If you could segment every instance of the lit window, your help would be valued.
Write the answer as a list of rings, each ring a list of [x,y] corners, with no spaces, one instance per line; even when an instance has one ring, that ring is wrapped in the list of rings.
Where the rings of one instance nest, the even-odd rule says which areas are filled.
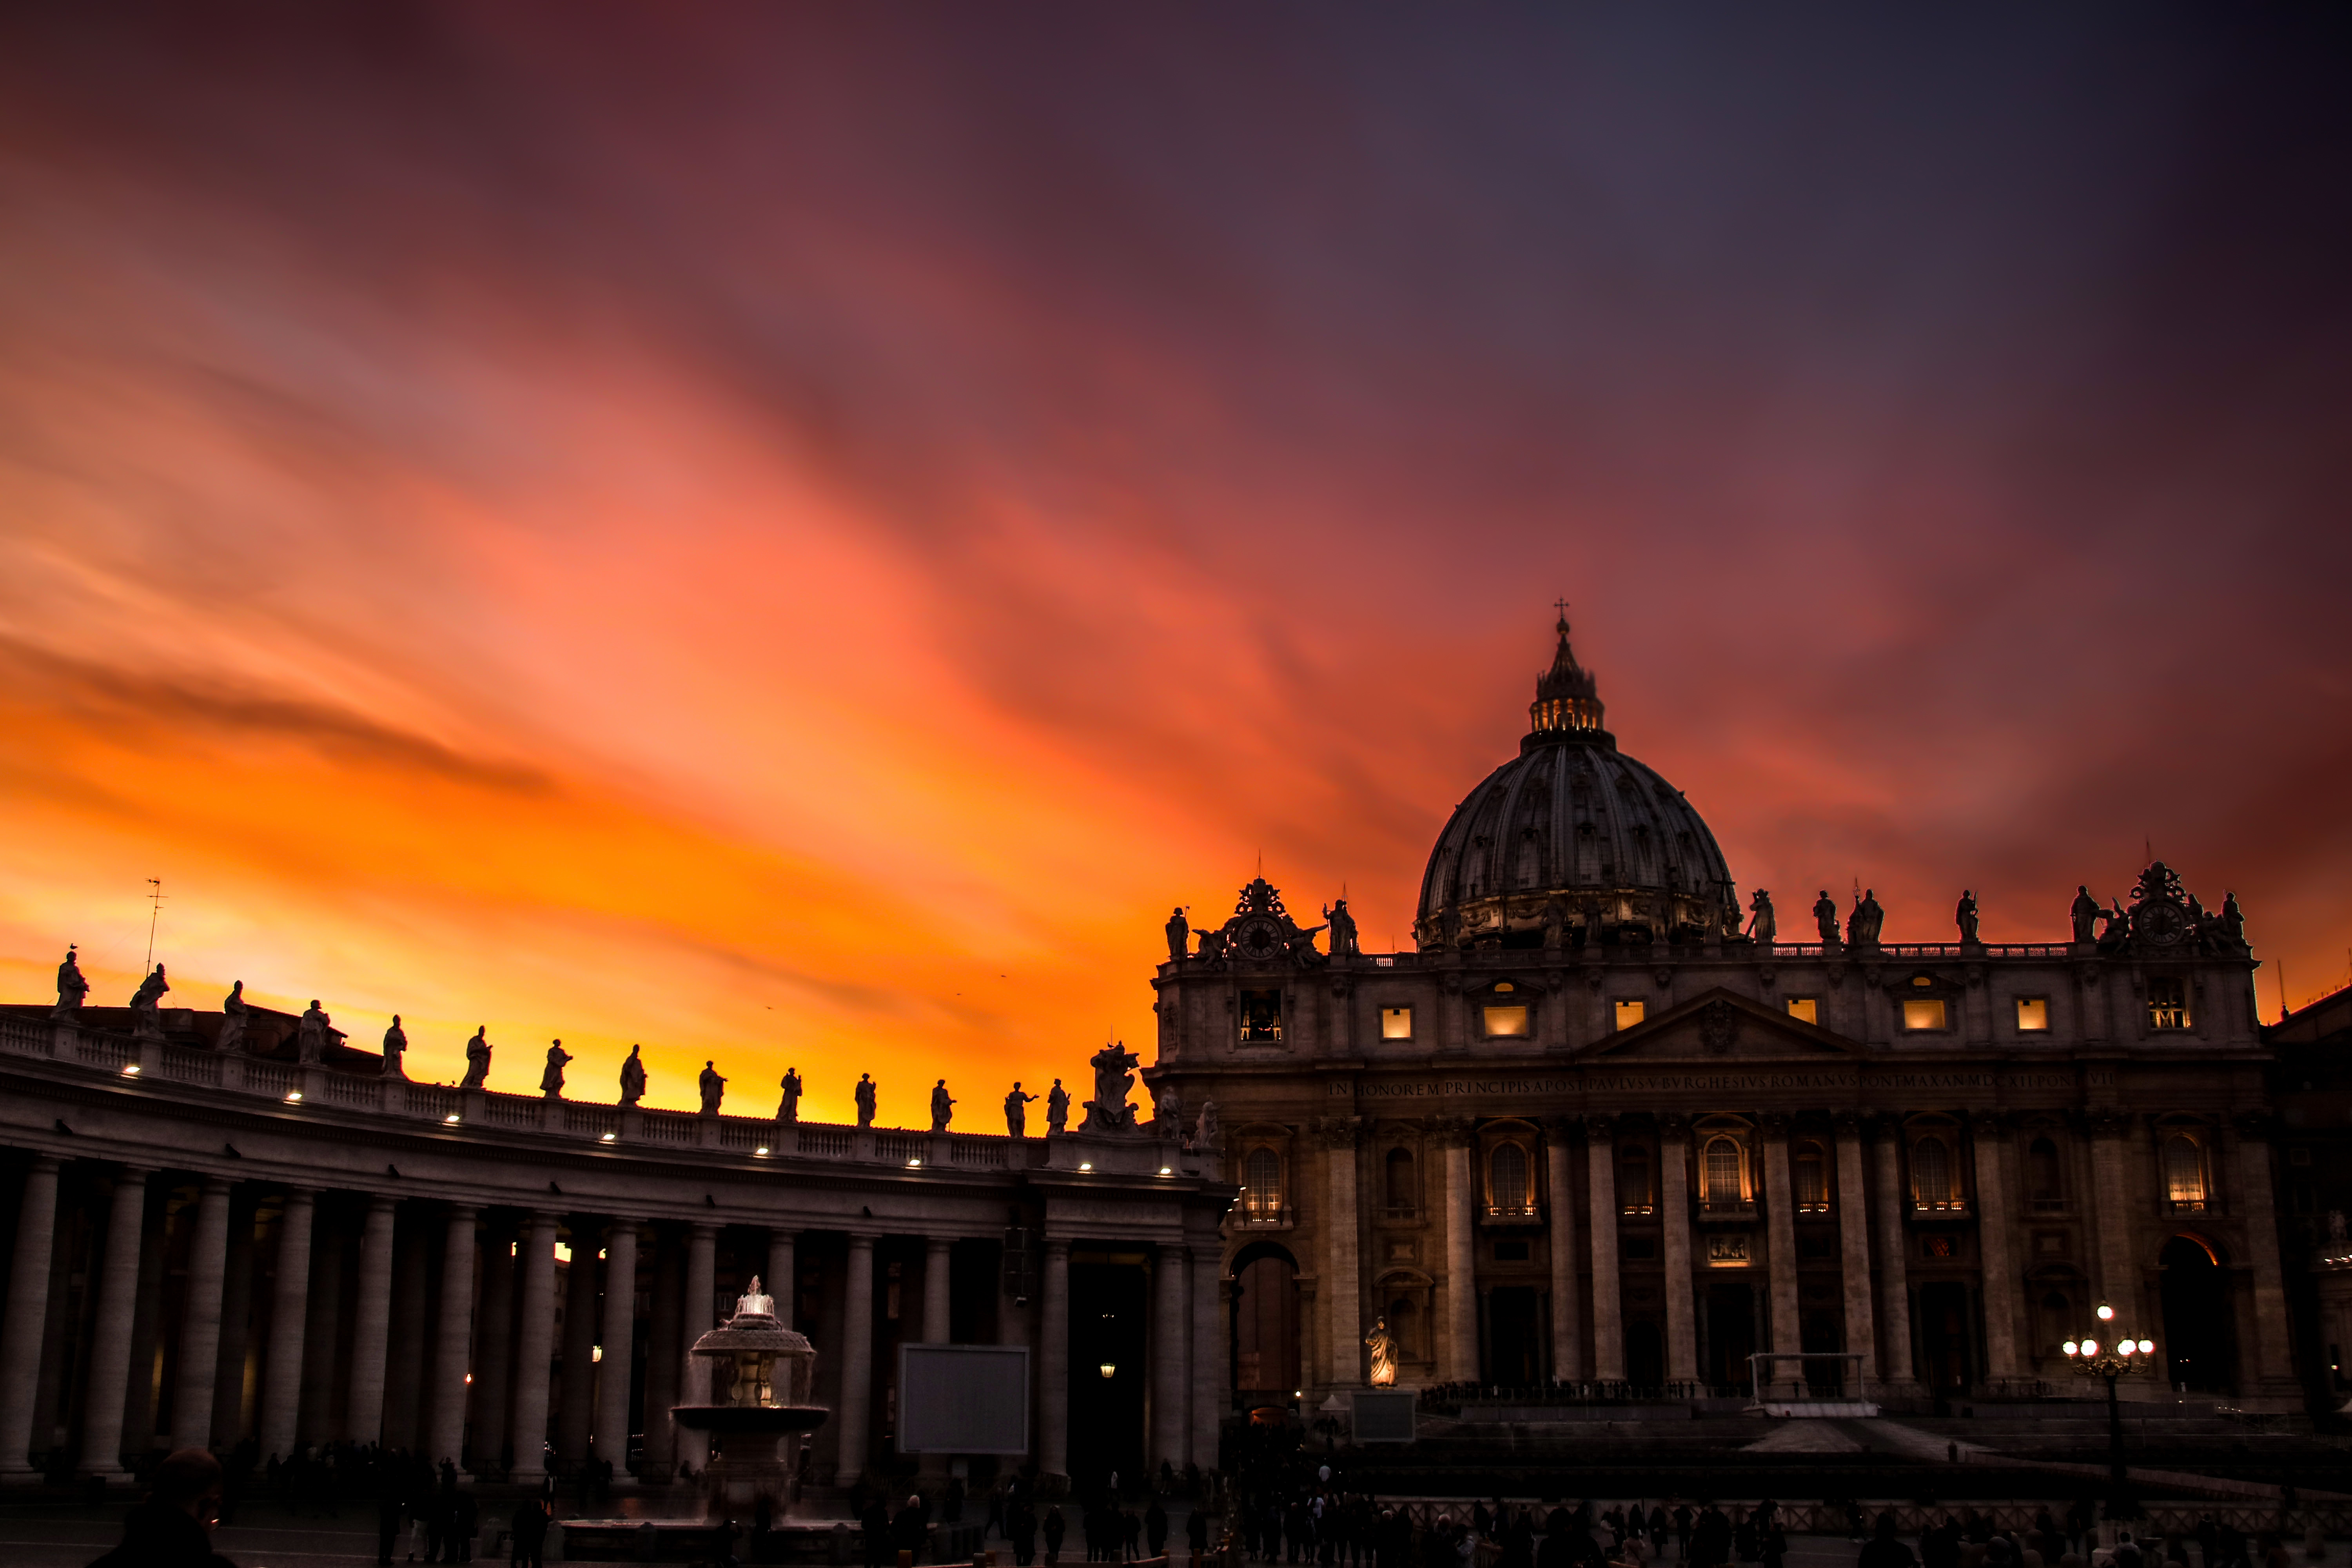
[[[1947,1028],[1946,1003],[1940,999],[1906,999],[1902,1004],[1903,1025],[1906,1032],[1941,1031]]]
[[[2175,1134],[2165,1142],[2163,1162],[2168,1200],[2177,1208],[2202,1210],[2206,1203],[2206,1185],[2202,1152],[2195,1140],[2185,1134]]]
[[[1819,1026],[1819,1005],[1817,997],[1790,997],[1786,1000],[1787,1012],[1792,1017],[1807,1024]]]
[[[2158,976],[2149,978],[2147,991],[2150,1027],[2157,1030],[2183,1030],[2190,1027],[2184,984],[2179,977]]]
[[[1949,1147],[1939,1138],[1931,1136],[1919,1139],[1913,1148],[1912,1169],[1915,1206],[1927,1210],[1944,1210],[1960,1207],[1954,1184],[1954,1166]]]
[[[1282,1162],[1278,1152],[1269,1148],[1261,1147],[1252,1151],[1245,1161],[1243,1202],[1245,1214],[1255,1219],[1268,1220],[1279,1218],[1282,1208]]]
[[[1653,1209],[1650,1152],[1643,1146],[1633,1144],[1622,1148],[1619,1158],[1619,1195],[1622,1211],[1627,1214],[1648,1215]]]
[[[1629,1000],[1618,1000],[1613,1003],[1613,1026],[1616,1030],[1625,1030],[1639,1025],[1645,1019],[1646,1003],[1639,999]]]
[[[1707,1206],[1738,1205],[1746,1201],[1744,1163],[1740,1145],[1728,1136],[1718,1136],[1709,1141],[1705,1149],[1702,1165],[1703,1184],[1702,1200]]]
[[[1490,1210],[1496,1215],[1518,1215],[1533,1213],[1529,1187],[1529,1163],[1524,1147],[1513,1142],[1497,1144],[1489,1157],[1489,1181]]]
[[[1529,1033],[1530,1008],[1524,1005],[1488,1005],[1484,1008],[1485,1033],[1491,1037],[1527,1037]]]
[[[2047,1032],[2050,1026],[2048,1003],[2045,998],[2032,997],[2021,997],[2016,1000],[2016,1026],[2021,1033],[2034,1032]]]
[[[1239,995],[1240,1037],[1242,1043],[1280,1043],[1282,1038],[1281,994],[1280,990],[1243,990]]]
[[[1794,1197],[1800,1213],[1827,1213],[1829,1208],[1825,1158],[1821,1145],[1803,1142],[1793,1152],[1792,1169]]]
[[[1410,1040],[1412,1037],[1412,1009],[1409,1006],[1384,1007],[1381,1011],[1381,1038],[1392,1040]]]

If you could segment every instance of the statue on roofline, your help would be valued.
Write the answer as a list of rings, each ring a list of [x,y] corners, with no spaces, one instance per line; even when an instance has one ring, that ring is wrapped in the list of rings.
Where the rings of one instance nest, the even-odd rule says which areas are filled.
[[[68,952],[57,970],[57,999],[51,1016],[60,1020],[68,1020],[80,1008],[90,986],[78,966],[78,944],[69,944]]]
[[[857,1126],[861,1129],[872,1128],[877,1110],[877,1088],[868,1074],[862,1074],[854,1092],[854,1100],[857,1115]]]
[[[647,1073],[641,1058],[641,1046],[633,1044],[629,1054],[622,1065],[619,1075],[620,1096],[619,1104],[622,1109],[631,1109],[637,1105],[647,1087]]]
[[[147,1037],[161,1037],[160,1000],[169,990],[164,966],[159,963],[139,985],[129,1004],[133,1016],[133,1034]]]
[[[215,1050],[222,1054],[243,1054],[248,1049],[247,1042],[250,1006],[243,998],[241,980],[234,983],[232,990],[222,1001],[223,1021],[215,1041]]]
[[[547,1053],[540,1087],[543,1097],[549,1100],[561,1099],[564,1084],[564,1068],[572,1058],[572,1054],[564,1050],[559,1038],[551,1042]]]
[[[1836,947],[1840,942],[1840,921],[1838,907],[1826,889],[1822,889],[1812,910],[1821,941],[1825,947]]]
[[[707,1059],[705,1068],[698,1077],[701,1115],[718,1116],[727,1079],[715,1071],[715,1060]]]
[[[1082,1131],[1116,1132],[1135,1130],[1134,1110],[1127,1101],[1140,1058],[1115,1040],[1089,1058],[1095,1074],[1095,1095],[1087,1104],[1087,1117]]]
[[[943,1132],[948,1131],[955,1101],[946,1089],[944,1077],[938,1080],[930,1098],[931,1132]]]
[[[803,1092],[803,1083],[795,1068],[789,1068],[781,1083],[782,1094],[777,1117],[778,1121],[789,1124],[797,1122],[798,1107]]]
[[[2086,885],[2078,885],[2078,893],[2069,909],[2073,942],[2083,945],[2092,944],[2097,938],[2097,925],[2104,912],[2097,900],[2089,895]]]
[[[383,1038],[381,1077],[405,1079],[404,1059],[408,1042],[399,1015],[394,1015]]]
[[[1071,1098],[1057,1077],[1053,1083],[1047,1098],[1047,1122],[1049,1134],[1060,1134],[1066,1132]]]
[[[329,1042],[331,1020],[315,997],[297,1023],[298,1059],[306,1065],[321,1062]]]
[[[487,1039],[487,1025],[478,1026],[477,1034],[467,1042],[465,1052],[467,1068],[459,1086],[463,1089],[482,1089],[485,1085],[492,1057],[492,1048]]]
[[[1021,1083],[1016,1080],[1004,1099],[1003,1105],[1009,1136],[1019,1139],[1025,1136],[1025,1105],[1038,1099],[1036,1095],[1025,1093]]]
[[[1961,945],[1970,947],[1981,945],[1979,931],[1979,911],[1978,903],[1971,890],[1965,889],[1956,907],[1955,916]]]
[[[1173,910],[1164,928],[1167,942],[1171,961],[1181,961],[1186,958],[1190,927],[1181,906],[1178,906]]]
[[[1759,889],[1753,893],[1750,903],[1751,917],[1746,930],[1758,947],[1769,949],[1773,946],[1776,933],[1776,916],[1769,890]]]

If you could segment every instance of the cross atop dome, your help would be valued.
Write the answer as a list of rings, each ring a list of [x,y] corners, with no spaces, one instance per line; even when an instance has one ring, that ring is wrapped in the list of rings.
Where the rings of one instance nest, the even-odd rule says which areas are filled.
[[[1606,742],[1610,738],[1601,727],[1604,707],[1598,698],[1596,677],[1578,663],[1570,641],[1570,626],[1567,616],[1568,601],[1556,600],[1558,644],[1552,667],[1537,678],[1536,699],[1530,707],[1530,742],[1543,738],[1587,737]]]

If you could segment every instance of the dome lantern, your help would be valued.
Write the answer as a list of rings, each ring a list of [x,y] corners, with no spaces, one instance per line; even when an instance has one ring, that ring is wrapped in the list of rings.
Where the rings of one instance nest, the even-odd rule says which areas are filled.
[[[1566,600],[1556,601],[1558,644],[1552,667],[1537,678],[1535,700],[1529,709],[1530,732],[1522,748],[1573,736],[1613,747],[1613,739],[1602,727],[1604,706],[1598,698],[1596,677],[1579,664],[1571,648]]]

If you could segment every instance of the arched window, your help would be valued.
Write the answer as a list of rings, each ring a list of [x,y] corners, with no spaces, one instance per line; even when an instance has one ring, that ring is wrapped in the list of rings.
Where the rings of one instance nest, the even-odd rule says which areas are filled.
[[[1619,1152],[1619,1194],[1622,1212],[1630,1215],[1650,1215],[1654,1205],[1651,1161],[1648,1148],[1640,1144],[1626,1144]]]
[[[1702,1202],[1710,1206],[1740,1205],[1746,1200],[1742,1151],[1738,1142],[1728,1136],[1719,1135],[1709,1140],[1704,1149]]]
[[[1498,1143],[1490,1153],[1488,1165],[1490,1210],[1496,1215],[1523,1215],[1532,1212],[1528,1160],[1525,1148],[1515,1142]]]
[[[1795,1147],[1792,1157],[1793,1194],[1800,1214],[1824,1214],[1830,1209],[1826,1161],[1823,1149],[1818,1143],[1803,1142]]]
[[[1417,1188],[1414,1156],[1408,1149],[1397,1148],[1387,1152],[1384,1163],[1384,1199],[1389,1216],[1398,1218],[1410,1218],[1417,1210]]]
[[[2168,1201],[2176,1210],[2201,1211],[2206,1206],[2207,1190],[2202,1150],[2194,1139],[2186,1133],[2176,1133],[2166,1140],[2163,1152],[2163,1167]]]
[[[1928,1136],[1917,1140],[1913,1150],[1912,1168],[1915,1205],[1918,1209],[1939,1210],[1954,1207],[1957,1195],[1953,1184],[1953,1164],[1948,1146],[1939,1137]]]
[[[1282,1160],[1277,1151],[1266,1146],[1251,1150],[1245,1161],[1243,1202],[1245,1215],[1252,1220],[1271,1221],[1281,1218],[1283,1207]]]
[[[2028,1148],[2029,1203],[2032,1208],[2047,1212],[2062,1211],[2063,1204],[2059,1155],[2054,1142],[2049,1137],[2035,1137]]]

